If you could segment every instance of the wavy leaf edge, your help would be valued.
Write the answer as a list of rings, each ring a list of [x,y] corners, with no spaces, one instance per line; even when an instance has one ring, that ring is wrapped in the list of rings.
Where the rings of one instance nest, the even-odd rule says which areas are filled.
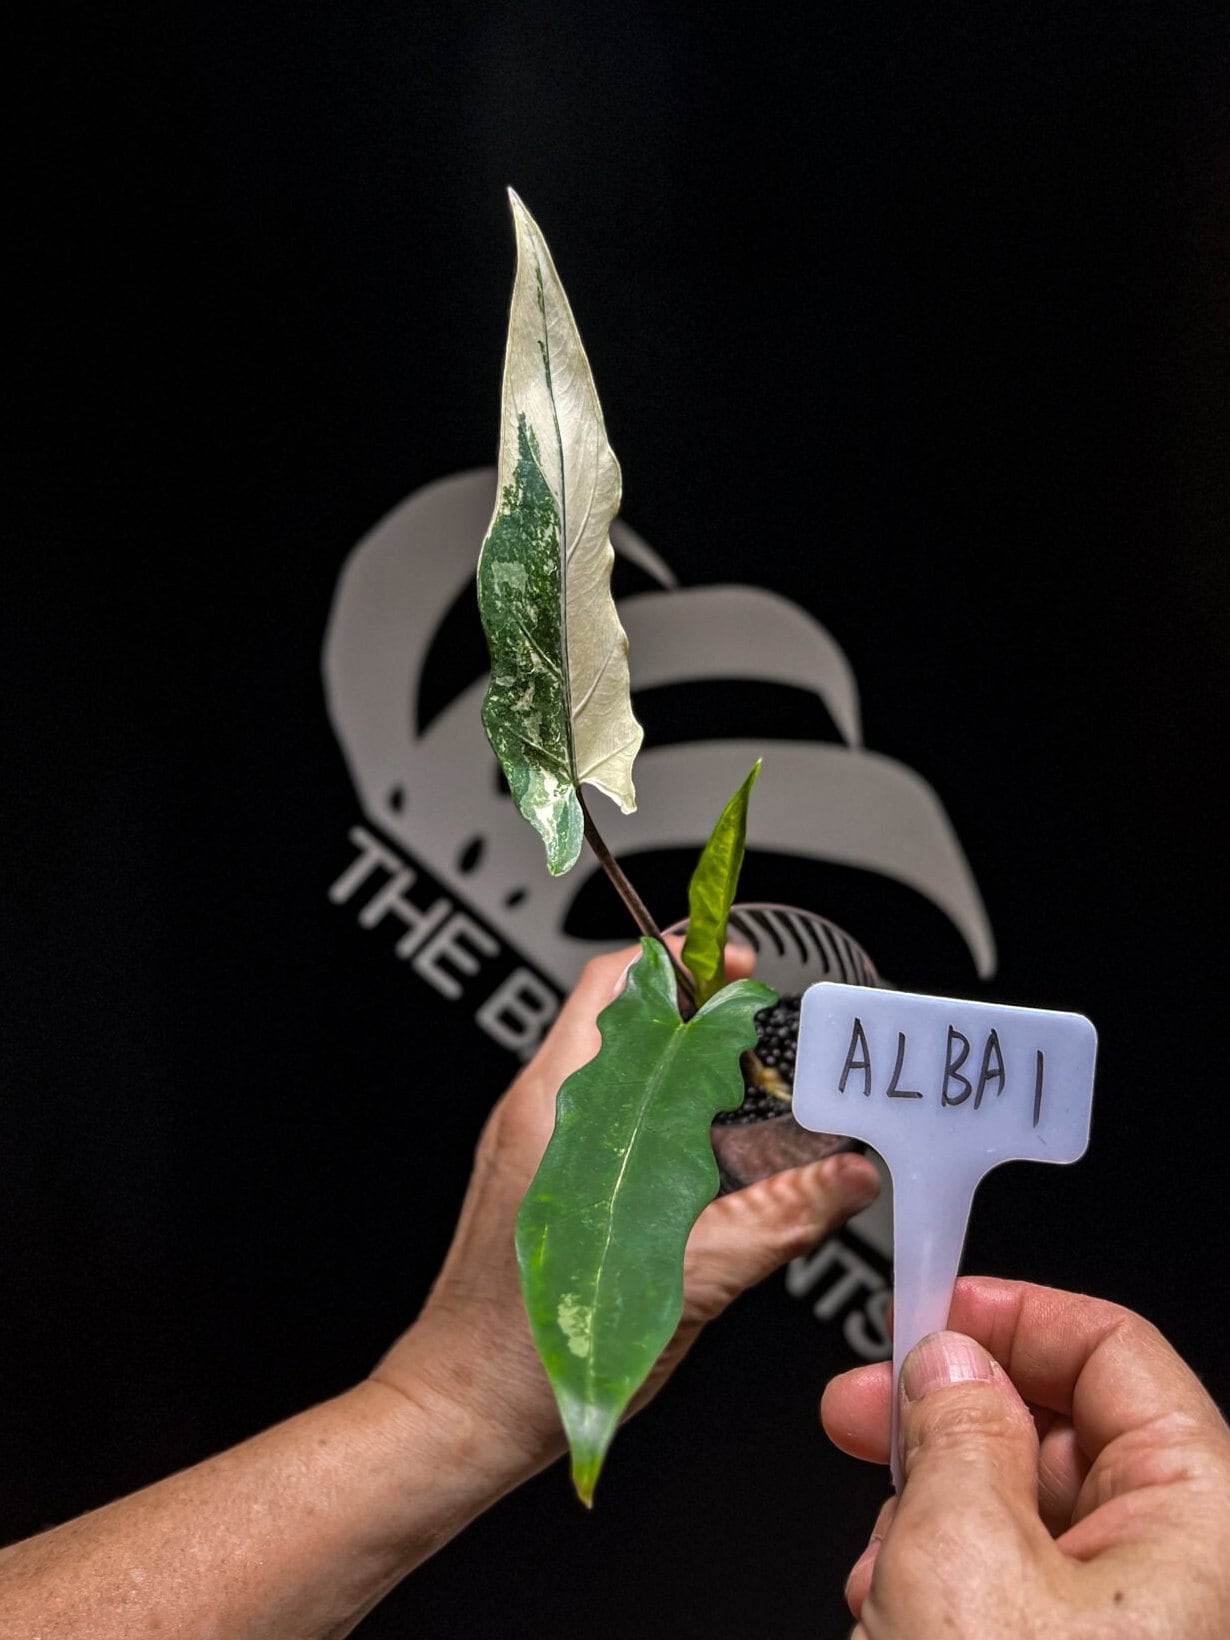
[[[659,941],[644,938],[623,990],[598,1016],[601,1045],[596,1056],[569,1077],[558,1092],[555,1130],[518,1214],[516,1244],[524,1300],[538,1351],[556,1399],[569,1443],[574,1487],[587,1506],[622,1416],[668,1344],[683,1315],[683,1252],[693,1226],[720,1186],[709,1126],[718,1111],[736,1109],[744,1096],[738,1056],[756,1041],[755,1015],[776,1000],[776,992],[758,980],[742,979],[725,986],[686,1021],[679,1016],[669,955]],[[618,1111],[619,1088],[631,1078],[645,1078],[637,1055],[650,1060],[652,1086],[641,1103],[656,1132],[635,1134],[618,1160],[618,1196],[586,1189],[602,1162],[611,1169],[612,1130],[603,1097]],[[551,1240],[563,1217],[569,1226],[570,1241]],[[603,1293],[603,1281],[621,1275],[626,1282]],[[672,1160],[669,1181],[659,1177],[664,1155]],[[630,1215],[635,1230],[626,1240],[620,1234]],[[586,1249],[601,1246],[597,1270]],[[569,1193],[568,1207],[560,1209],[561,1185]],[[643,1201],[652,1201],[653,1214],[639,1214]]]

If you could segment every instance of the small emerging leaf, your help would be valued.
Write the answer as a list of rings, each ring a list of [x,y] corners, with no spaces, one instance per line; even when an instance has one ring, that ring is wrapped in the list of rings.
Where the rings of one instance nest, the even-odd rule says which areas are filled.
[[[747,816],[750,794],[762,766],[759,758],[741,787],[725,807],[693,873],[688,890],[689,922],[681,960],[695,981],[697,1003],[703,1003],[725,984],[724,952],[729,912],[734,901],[745,851]]]
[[[608,531],[620,505],[621,481],[584,349],[547,245],[521,200],[510,190],[517,245],[517,265],[504,366],[497,504],[479,559],[477,598],[491,656],[491,677],[482,708],[483,723],[521,813],[543,837],[550,873],[560,875],[576,863],[584,826],[577,788],[590,782],[630,813],[636,806],[630,771],[643,734],[631,708],[626,639],[609,589],[613,554]]]
[[[738,1055],[756,1042],[754,1015],[777,999],[769,988],[752,980],[735,981],[684,1024],[679,1015],[670,960],[661,943],[646,938],[622,994],[599,1015],[602,1046],[597,1056],[568,1079],[559,1093],[555,1131],[518,1214],[516,1240],[523,1292],[537,1348],[550,1378],[570,1444],[574,1485],[587,1505],[621,1416],[671,1338],[683,1313],[683,1251],[694,1222],[719,1188],[709,1126],[716,1112],[737,1108],[744,1095]]]

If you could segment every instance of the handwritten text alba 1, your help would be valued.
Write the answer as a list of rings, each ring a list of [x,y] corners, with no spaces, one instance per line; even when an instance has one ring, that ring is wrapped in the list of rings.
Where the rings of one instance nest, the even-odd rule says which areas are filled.
[[[876,1144],[876,1137],[935,1124],[969,1135],[985,1153],[1045,1156],[1062,1132],[1067,1150],[1073,1121],[1087,1133],[1096,1037],[1091,1023],[1081,1015],[825,983],[809,990],[803,1006],[795,1094],[795,1114],[804,1125],[828,1123],[827,1130],[846,1132]]]
[[[925,1335],[946,1325],[974,1192],[988,1170],[1008,1160],[1076,1161],[1088,1146],[1097,1033],[1084,1016],[826,983],[811,986],[803,996],[793,1095],[793,1115],[806,1129],[847,1134],[877,1149],[892,1176],[894,1291],[893,1366],[895,1384],[906,1352]],[[895,1395],[890,1447],[895,1484],[902,1484]]]
[[[934,1080],[942,1106],[961,1106],[973,1098],[972,1110],[979,1110],[989,1089],[998,1097],[1006,1092],[1007,1076],[1003,1047],[998,1030],[993,1026],[987,1030],[977,1060],[976,1084],[961,1071],[969,1060],[973,1043],[950,1022],[947,1026],[941,1075]],[[861,1080],[863,1096],[871,1097],[874,1090],[874,1068],[871,1048],[861,1017],[854,1016],[849,1044],[837,1086],[840,1093],[847,1093],[850,1083]],[[898,1030],[891,1074],[883,1091],[888,1099],[924,1099],[924,1089],[902,1085],[908,1046],[907,1032]],[[1039,1126],[1045,1081],[1045,1056],[1042,1049],[1034,1048],[1032,1126]]]

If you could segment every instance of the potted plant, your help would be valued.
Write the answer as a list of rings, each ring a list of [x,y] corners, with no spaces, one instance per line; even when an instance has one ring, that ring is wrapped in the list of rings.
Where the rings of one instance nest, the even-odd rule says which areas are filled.
[[[636,806],[631,769],[643,736],[632,712],[626,641],[611,592],[610,526],[619,509],[621,480],[582,343],[546,242],[524,205],[510,189],[518,258],[505,357],[496,507],[478,558],[478,602],[492,663],[482,720],[517,807],[542,838],[551,874],[569,871],[587,842],[631,913],[643,948],[621,994],[600,1016],[601,1050],[559,1090],[555,1130],[517,1218],[517,1254],[533,1335],[557,1399],[571,1451],[573,1484],[587,1505],[621,1416],[674,1332],[682,1310],[684,1249],[693,1224],[720,1187],[713,1135],[724,1117],[752,1121],[790,1111],[783,1043],[796,1028],[787,1003],[759,979],[727,979],[723,956],[745,848],[748,808],[759,760],[723,810],[691,876],[683,946],[673,951],[599,832],[583,788],[591,785],[628,812]]]

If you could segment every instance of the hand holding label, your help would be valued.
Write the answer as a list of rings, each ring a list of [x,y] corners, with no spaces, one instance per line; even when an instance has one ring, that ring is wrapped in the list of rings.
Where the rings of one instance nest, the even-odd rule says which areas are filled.
[[[1089,1137],[1097,1034],[1089,1020],[1080,1015],[822,982],[809,988],[803,997],[793,1095],[793,1114],[802,1127],[859,1138],[879,1151],[892,1176],[894,1203],[894,1310],[892,1466],[895,1485],[900,1488],[896,1390],[903,1357],[923,1336],[945,1327],[975,1187],[1000,1162],[1027,1159],[1071,1164],[1085,1153]]]

